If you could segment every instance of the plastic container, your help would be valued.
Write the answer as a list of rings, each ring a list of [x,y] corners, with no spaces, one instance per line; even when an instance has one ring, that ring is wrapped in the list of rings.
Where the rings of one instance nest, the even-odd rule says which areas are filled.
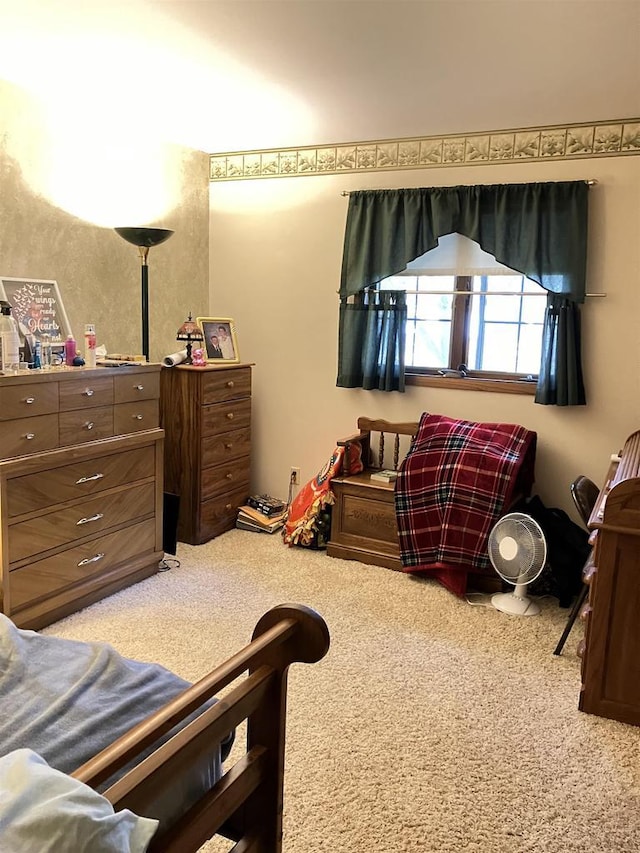
[[[18,372],[20,360],[20,338],[17,324],[11,313],[11,304],[3,300],[0,303],[0,370],[5,374],[13,374]]]
[[[47,334],[43,334],[41,341],[41,361],[43,370],[48,370],[52,364],[51,337]]]
[[[86,324],[84,334],[85,345],[84,348],[84,354],[85,366],[89,368],[96,368],[96,341],[95,324]]]
[[[65,364],[68,366],[73,366],[73,361],[76,356],[77,352],[76,344],[75,340],[72,335],[69,335],[66,340],[64,345],[65,357]]]

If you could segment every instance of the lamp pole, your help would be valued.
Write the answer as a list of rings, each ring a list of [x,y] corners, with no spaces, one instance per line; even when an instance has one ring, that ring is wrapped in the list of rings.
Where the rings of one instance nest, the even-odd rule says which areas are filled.
[[[149,295],[148,272],[148,260],[149,246],[138,246],[141,260],[141,299],[142,321],[142,352],[147,362],[149,362]]]

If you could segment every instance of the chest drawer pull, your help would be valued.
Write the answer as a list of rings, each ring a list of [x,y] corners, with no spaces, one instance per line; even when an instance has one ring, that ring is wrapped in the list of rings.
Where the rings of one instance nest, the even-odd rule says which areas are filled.
[[[27,397],[24,402],[27,404],[33,404],[35,401],[35,397]]]
[[[229,380],[226,384],[228,388],[233,388],[235,384],[233,380]]]
[[[82,395],[89,397],[93,396],[94,394],[94,390],[89,388],[86,388],[82,393]]]
[[[230,472],[225,475],[226,477],[226,479],[231,480],[233,479],[233,473]]]
[[[230,412],[226,415],[227,419],[232,420],[234,419],[234,413],[232,412]]]
[[[134,386],[134,390],[141,391],[145,390],[144,389],[144,385],[140,384]]]
[[[35,434],[33,433],[26,433],[24,437],[28,440],[31,440],[35,438]]]
[[[85,423],[83,428],[87,429],[88,430],[92,430],[94,426],[94,422],[93,422],[90,421]]]
[[[137,414],[132,417],[137,420],[143,420],[143,417],[145,417],[141,414]]]
[[[104,474],[98,473],[93,475],[85,477],[82,477],[76,481],[76,484],[81,484],[92,481],[98,480],[104,477]]]
[[[226,443],[225,444],[225,449],[229,450],[233,448],[233,444],[232,442],[228,442]]]
[[[76,525],[83,525],[87,523],[97,521],[103,518],[104,513],[97,513],[90,517],[86,517],[82,518],[76,522]]]
[[[97,562],[105,557],[105,553],[99,553],[90,558],[86,558],[78,562],[77,566],[80,567],[92,563]]]

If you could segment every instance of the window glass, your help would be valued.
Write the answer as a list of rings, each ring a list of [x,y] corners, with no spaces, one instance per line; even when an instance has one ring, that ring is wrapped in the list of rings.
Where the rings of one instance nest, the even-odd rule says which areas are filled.
[[[380,283],[383,288],[407,290],[406,366],[425,371],[447,368],[456,369],[462,361],[473,372],[499,374],[536,376],[540,365],[542,330],[546,305],[545,292],[539,285],[503,268],[492,274],[465,276],[428,274],[422,269],[419,274],[408,273],[391,277]]]

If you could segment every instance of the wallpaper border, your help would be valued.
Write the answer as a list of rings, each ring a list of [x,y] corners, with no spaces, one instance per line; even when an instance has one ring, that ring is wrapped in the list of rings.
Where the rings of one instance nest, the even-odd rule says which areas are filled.
[[[210,182],[254,179],[433,168],[443,167],[591,158],[640,154],[640,118],[542,127],[396,139],[292,148],[210,153]]]

